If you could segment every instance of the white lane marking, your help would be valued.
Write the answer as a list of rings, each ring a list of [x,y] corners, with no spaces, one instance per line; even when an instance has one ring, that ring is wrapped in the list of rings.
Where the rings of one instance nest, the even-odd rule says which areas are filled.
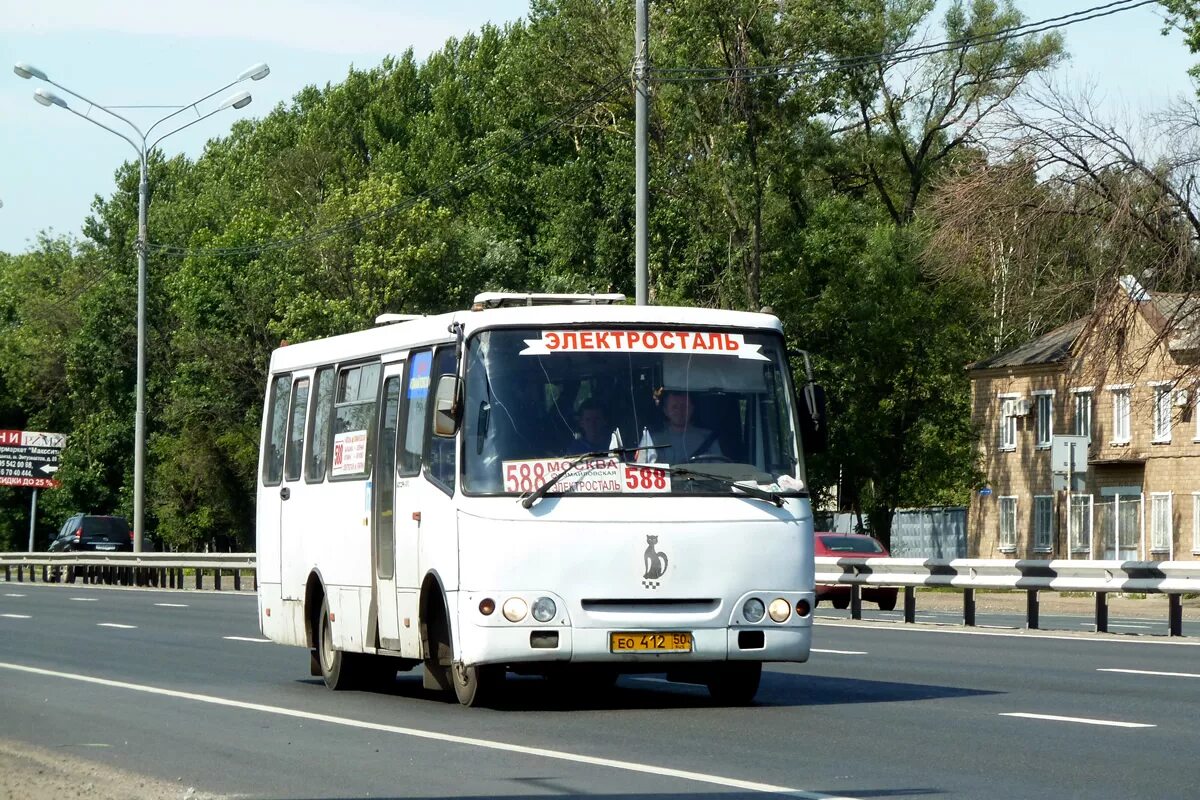
[[[822,649],[812,648],[811,653],[833,654],[840,655],[867,655],[867,651],[840,650],[832,649]]]
[[[1155,625],[1149,624],[1116,623],[1109,622],[1109,628],[1136,628],[1149,629],[1155,627]]]
[[[122,629],[134,629],[138,626],[118,623],[110,623],[106,622],[104,623],[97,623],[97,626],[102,627],[106,627]]]
[[[1028,713],[1014,712],[998,714],[1002,716],[1015,717],[1040,720],[1066,722],[1102,726],[1129,728],[1152,728],[1157,726],[1153,724],[1136,723],[1108,720]]]
[[[22,598],[27,596],[24,594],[12,593],[6,593],[5,596],[7,597]]]
[[[189,604],[171,603],[155,603],[154,605],[158,607],[183,608],[189,607]]]
[[[96,602],[98,598],[90,597],[71,597],[70,600],[80,602]]]
[[[1015,638],[1021,638],[1029,640],[1051,640],[1086,642],[1105,644],[1151,645],[1194,647],[1200,647],[1200,641],[1182,641],[1177,639],[1155,638],[1136,636],[1117,636],[1109,637],[1102,635],[1087,636],[1079,634],[1073,635],[1054,635],[1039,631],[1019,631],[1003,632],[987,630],[962,630],[957,627],[943,627],[945,623],[927,623],[923,625],[898,625],[894,623],[874,624],[867,622],[852,623],[844,622],[830,622],[821,620],[814,624],[824,627],[837,627],[858,630],[890,631],[903,633],[918,632],[975,636],[985,636]]]
[[[1111,668],[1098,668],[1096,671],[1154,676],[1195,678],[1200,678],[1200,674],[1194,673],[1186,673],[1129,669]]]
[[[222,638],[227,640],[263,643],[268,643],[272,640],[265,638],[248,637],[236,636],[226,636]]]
[[[752,792],[783,795],[811,800],[859,800],[851,797],[834,795],[710,774],[677,769],[655,765],[590,756],[559,750],[540,748],[367,721],[276,706],[240,701],[213,695],[206,695],[33,667],[0,661],[0,669],[91,684],[161,696],[337,725],[491,750],[664,777],[668,777]]]
[[[8,613],[0,614],[0,617],[15,619],[31,619],[31,615],[27,615]]]

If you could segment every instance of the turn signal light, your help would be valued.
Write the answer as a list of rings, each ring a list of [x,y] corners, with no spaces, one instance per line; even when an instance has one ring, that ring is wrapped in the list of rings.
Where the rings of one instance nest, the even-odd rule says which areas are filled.
[[[811,613],[811,604],[805,599],[799,599],[796,604],[796,611],[797,615],[802,617],[807,616]]]
[[[485,598],[479,602],[479,610],[482,615],[489,616],[495,611],[496,606],[494,601],[490,598]]]

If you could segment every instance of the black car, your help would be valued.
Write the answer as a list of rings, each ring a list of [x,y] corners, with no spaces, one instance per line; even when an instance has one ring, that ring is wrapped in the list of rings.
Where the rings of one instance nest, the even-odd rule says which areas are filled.
[[[91,515],[80,513],[72,516],[64,523],[57,537],[50,543],[49,552],[91,551],[108,552],[128,552],[133,550],[133,535],[127,520],[120,516]]]

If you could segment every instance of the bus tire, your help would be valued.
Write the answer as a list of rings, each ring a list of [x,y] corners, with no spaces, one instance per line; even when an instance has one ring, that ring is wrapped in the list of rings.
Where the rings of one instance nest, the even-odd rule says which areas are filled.
[[[476,665],[466,666],[455,663],[450,670],[454,692],[460,704],[467,707],[483,706],[490,705],[498,694],[505,677],[504,665]]]
[[[356,688],[361,682],[363,675],[363,658],[362,654],[346,653],[333,646],[331,624],[327,599],[323,599],[317,627],[316,649],[321,675],[326,686],[333,690],[338,691]]]
[[[744,661],[732,661],[715,665],[706,682],[710,695],[715,702],[722,705],[738,706],[751,704],[760,684],[762,668],[762,662]]]

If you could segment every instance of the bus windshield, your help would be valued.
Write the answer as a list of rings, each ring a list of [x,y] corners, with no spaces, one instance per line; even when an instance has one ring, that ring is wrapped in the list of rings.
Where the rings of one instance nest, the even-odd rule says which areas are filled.
[[[468,339],[463,429],[464,491],[473,494],[527,494],[566,470],[549,494],[701,493],[736,494],[739,484],[766,486],[784,495],[805,490],[782,338],[773,332],[637,326],[494,329],[479,332]],[[604,452],[608,455],[582,458],[583,454]]]

